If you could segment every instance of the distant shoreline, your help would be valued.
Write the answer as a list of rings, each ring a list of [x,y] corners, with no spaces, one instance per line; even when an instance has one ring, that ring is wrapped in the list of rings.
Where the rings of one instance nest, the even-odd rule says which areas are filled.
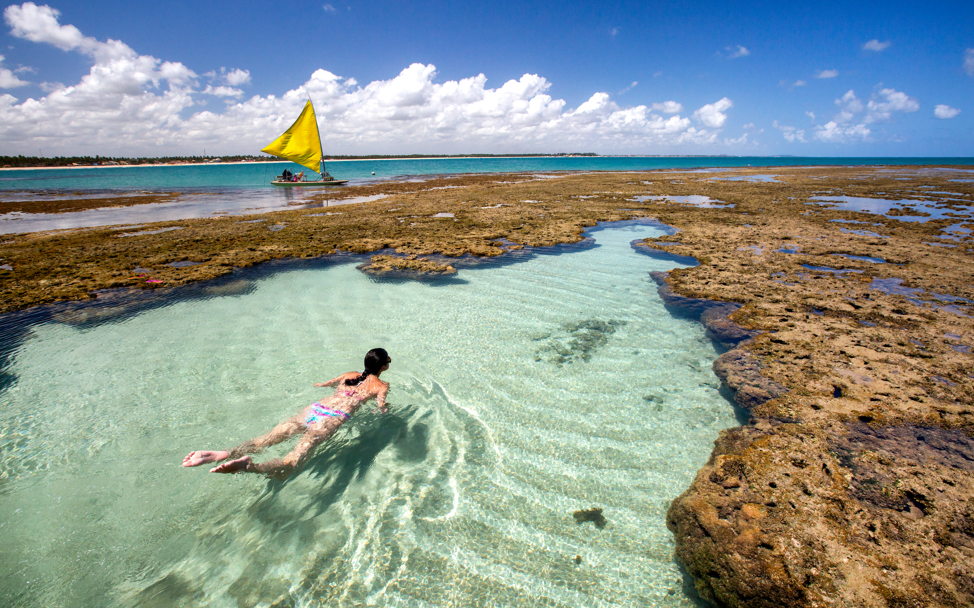
[[[451,159],[464,160],[505,159],[570,158],[673,158],[694,157],[682,155],[670,156],[649,155],[645,156],[635,155],[601,155],[585,153],[576,154],[558,154],[494,155],[478,156],[470,155],[414,156],[410,155],[402,156],[357,157],[349,158],[325,158],[324,162],[385,161],[422,160],[447,160]],[[101,164],[97,165],[89,164],[81,164],[42,166],[0,167],[0,171],[7,170],[52,169],[83,169],[139,167],[225,165],[246,164],[275,164],[291,162],[284,160],[244,160],[238,161],[186,162],[121,164],[117,161],[113,164]],[[697,156],[701,158],[710,158],[710,156]]]
[[[546,159],[608,159],[612,158],[679,159],[689,158],[738,159],[813,159],[832,158],[882,160],[894,161],[899,160],[928,159],[960,161],[942,164],[974,165],[974,157],[952,156],[852,157],[835,157],[780,155],[761,156],[699,155],[597,155],[580,154],[576,155],[531,155],[443,156],[412,156],[369,158],[324,158],[325,163],[346,162],[431,161],[436,160],[508,160],[521,159],[525,160]],[[79,169],[120,169],[146,167],[196,167],[214,165],[261,165],[296,164],[285,160],[269,160],[265,161],[229,161],[190,163],[163,163],[84,165],[34,166],[30,167],[0,167],[0,171],[13,171]]]
[[[272,161],[242,161],[191,163],[154,163],[118,165],[78,165],[31,167],[0,167],[0,171],[25,170],[97,169],[115,169],[149,167],[182,167],[189,166],[194,167],[216,165],[242,165],[298,164],[283,160],[276,160]],[[452,156],[411,157],[369,158],[342,158],[324,159],[325,163],[336,162],[373,162],[415,160],[469,160],[502,159],[573,158],[616,158],[612,156]],[[662,157],[646,156],[645,158],[670,158],[671,157]],[[633,156],[630,158],[644,158],[642,157]],[[677,155],[671,158],[681,158]],[[625,158],[630,156],[623,156],[619,158]]]

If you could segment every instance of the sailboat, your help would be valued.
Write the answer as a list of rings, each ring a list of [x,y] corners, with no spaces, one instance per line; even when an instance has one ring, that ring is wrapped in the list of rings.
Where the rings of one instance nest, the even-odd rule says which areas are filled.
[[[346,184],[348,180],[336,180],[326,171],[315,113],[310,99],[295,122],[280,136],[262,150],[262,152],[291,161],[319,173],[319,179],[306,181],[302,171],[297,182],[289,176],[287,171],[271,182],[272,185],[290,187],[317,186],[334,186]]]

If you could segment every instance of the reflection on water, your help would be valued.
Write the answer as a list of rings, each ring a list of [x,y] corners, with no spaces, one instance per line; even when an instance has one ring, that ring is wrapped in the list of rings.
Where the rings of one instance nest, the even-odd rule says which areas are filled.
[[[710,366],[717,354],[699,324],[668,315],[647,272],[675,265],[633,252],[630,241],[663,234],[657,227],[632,225],[593,232],[595,246],[560,255],[520,252],[519,263],[466,268],[454,282],[375,281],[346,263],[294,266],[289,270],[195,289],[212,297],[177,300],[110,318],[83,307],[63,307],[59,323],[4,325],[5,380],[0,397],[0,520],[4,540],[0,560],[0,595],[7,606],[175,605],[192,606],[444,605],[691,606],[665,524],[665,510],[707,459],[718,431],[736,423]],[[220,476],[178,466],[190,449],[229,447],[259,434],[324,395],[311,384],[359,367],[366,349],[383,345],[392,354],[390,414],[382,415],[368,404],[292,478],[282,483],[254,475]],[[574,521],[573,511],[602,507],[606,528]],[[277,457],[292,446],[284,443],[257,458]]]
[[[233,188],[194,190],[183,189],[178,197],[170,202],[92,209],[83,211],[55,214],[33,213],[14,213],[0,214],[0,234],[22,233],[61,229],[93,227],[126,224],[136,224],[228,215],[237,215],[263,213],[287,209],[329,207],[347,204],[381,200],[384,196],[353,197],[321,203],[313,200],[314,194],[319,194],[323,190],[312,188],[268,187],[264,188]]]
[[[901,208],[908,213],[911,208],[926,215],[911,216],[907,215],[890,216],[900,221],[917,222],[925,222],[931,219],[939,219],[951,216],[948,214],[968,214],[974,211],[974,207],[962,205],[957,205],[953,207],[944,207],[943,203],[932,201],[904,199],[900,200],[890,200],[870,198],[828,195],[810,197],[811,200],[834,204],[836,206],[853,211],[887,215],[893,210]]]

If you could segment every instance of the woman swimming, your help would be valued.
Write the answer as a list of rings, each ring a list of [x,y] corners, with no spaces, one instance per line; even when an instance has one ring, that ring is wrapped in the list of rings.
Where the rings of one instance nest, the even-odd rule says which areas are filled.
[[[331,437],[339,427],[353,415],[366,400],[375,398],[378,409],[385,414],[388,410],[385,404],[389,385],[379,379],[380,374],[389,369],[391,359],[383,348],[369,350],[365,358],[365,372],[350,372],[314,386],[319,387],[337,385],[336,392],[330,397],[307,407],[302,413],[281,423],[265,435],[244,443],[229,451],[194,451],[185,457],[182,466],[193,467],[208,463],[229,460],[211,469],[212,473],[227,473],[250,472],[285,477],[309,458],[317,445]],[[286,456],[261,463],[254,463],[249,455],[281,442],[299,433],[304,433],[297,446]]]

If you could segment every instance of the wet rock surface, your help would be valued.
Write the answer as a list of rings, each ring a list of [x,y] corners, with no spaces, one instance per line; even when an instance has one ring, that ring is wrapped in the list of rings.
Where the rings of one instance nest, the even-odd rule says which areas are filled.
[[[118,239],[123,227],[6,236],[0,246],[0,311],[11,312],[41,303],[88,299],[101,289],[166,289],[232,273],[234,269],[281,259],[329,257],[343,251],[442,260],[436,256],[514,257],[527,249],[582,241],[582,230],[599,222],[651,217],[677,229],[640,247],[697,259],[699,266],[669,271],[659,292],[672,311],[700,319],[719,343],[730,348],[713,366],[751,418],[747,425],[724,431],[690,487],[673,502],[666,517],[682,561],[702,596],[721,606],[974,606],[974,471],[971,467],[974,426],[974,287],[970,268],[974,251],[974,184],[960,181],[950,167],[800,167],[760,170],[776,182],[718,181],[716,177],[747,177],[755,171],[611,173],[537,179],[529,175],[460,176],[420,183],[377,184],[323,194],[321,198],[389,194],[381,201],[343,206],[342,214],[325,216],[310,209],[265,214],[263,223],[217,218],[145,225],[144,229],[183,228]],[[561,364],[577,364],[616,328],[582,326],[556,329],[539,341],[539,356],[566,358]],[[823,196],[912,201],[880,216],[819,199]],[[695,206],[692,195],[723,201],[727,205]],[[200,263],[183,269],[166,265],[184,259]],[[928,212],[921,222],[898,219]],[[286,230],[268,231],[272,223],[286,223]],[[650,394],[647,409],[661,405]]]
[[[681,296],[674,293],[667,282],[668,272],[652,271],[649,276],[658,284],[658,292],[667,307],[675,314],[692,318],[699,321],[707,328],[708,336],[722,348],[731,348],[741,342],[759,335],[760,331],[746,329],[730,320],[730,315],[737,311],[742,305],[736,303],[717,301],[700,298],[690,298]]]
[[[68,213],[86,210],[172,202],[179,199],[179,194],[162,192],[150,194],[134,194],[122,193],[113,196],[97,197],[85,197],[80,191],[77,197],[63,194],[51,195],[41,192],[28,192],[23,200],[0,200],[0,214],[19,213],[45,213],[49,214]],[[15,194],[12,198],[18,198]]]
[[[744,349],[733,349],[723,354],[714,362],[713,367],[714,372],[734,394],[737,404],[743,408],[749,410],[770,400],[785,394],[788,389],[762,374],[763,367],[754,355]]]

